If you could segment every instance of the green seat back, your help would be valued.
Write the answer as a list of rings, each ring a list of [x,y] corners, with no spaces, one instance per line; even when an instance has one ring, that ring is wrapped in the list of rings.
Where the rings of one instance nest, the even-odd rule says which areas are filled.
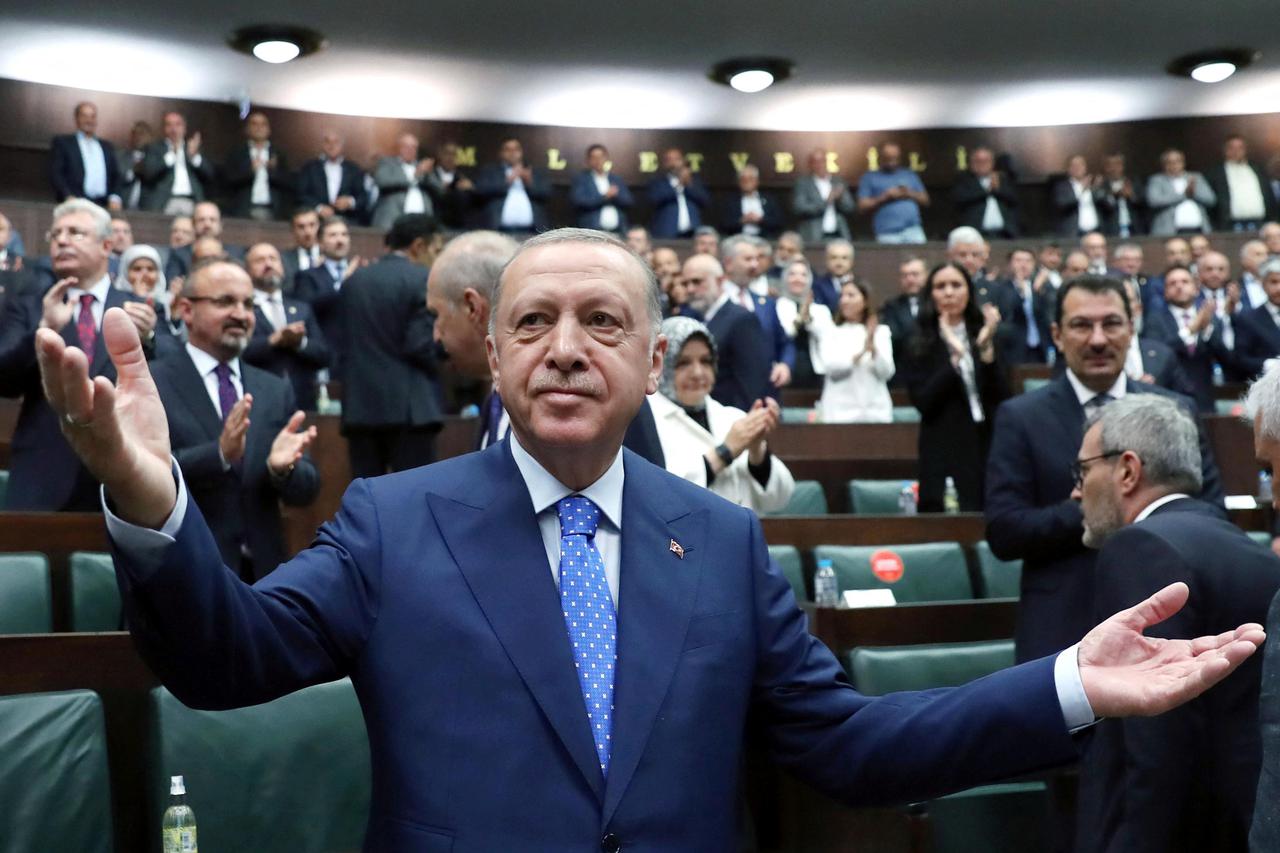
[[[904,480],[867,480],[855,479],[848,482],[849,505],[853,514],[860,515],[894,515],[901,514],[899,502]]]
[[[184,775],[188,802],[195,813],[201,851],[287,850],[304,853],[359,850],[369,814],[371,778],[370,756],[365,726],[353,687],[347,679],[308,688],[265,704],[226,711],[199,711],[188,709],[163,687],[152,690],[153,736],[148,771],[152,802],[152,824],[158,828],[167,803],[169,776]]]
[[[70,557],[71,601],[71,630],[75,632],[100,632],[122,630],[122,605],[116,581],[114,565],[110,554],[91,552],[74,552]]]
[[[795,489],[786,506],[771,515],[825,515],[828,511],[828,506],[824,490],[819,482],[812,480],[800,480],[795,483]]]
[[[112,853],[113,835],[104,714],[100,698],[89,690],[52,693],[0,696],[0,826],[0,852],[39,851],[43,853]]]
[[[917,423],[921,421],[921,415],[918,409],[913,406],[894,406],[892,410],[892,421],[895,423]]]
[[[1028,393],[1039,389],[1048,385],[1051,380],[1044,378],[1036,378],[1026,378],[1023,383],[1023,393]]]
[[[1263,546],[1269,548],[1271,547],[1272,535],[1265,531],[1248,531],[1247,534],[1251,539]]]
[[[40,553],[0,553],[0,634],[50,633],[52,629],[52,615],[50,570],[47,558]]]
[[[1216,414],[1229,416],[1240,417],[1244,415],[1244,407],[1242,403],[1239,399],[1215,400],[1215,410]]]
[[[0,470],[0,509],[6,506],[7,493],[9,481],[9,470]]]
[[[782,423],[792,424],[796,424],[816,422],[817,416],[816,409],[807,407],[782,407],[781,416]]]
[[[1020,583],[1022,567],[1022,560],[1005,561],[996,557],[985,540],[977,543],[975,547],[983,589],[982,593],[984,598],[1018,598],[1020,594]]]
[[[957,543],[927,543],[910,545],[859,546],[818,546],[814,552],[815,560],[832,559],[840,590],[888,588],[892,590],[898,603],[958,600],[973,599],[973,592],[963,551]],[[874,573],[870,558],[879,551],[890,551],[902,558],[903,574],[897,581],[884,581]]]
[[[799,551],[795,546],[787,545],[769,545],[768,550],[770,556],[779,567],[791,585],[798,603],[808,599],[806,590],[801,556]]]
[[[847,666],[856,688],[864,694],[877,696],[895,692],[957,686],[1015,664],[1013,640],[855,648],[846,654]]]

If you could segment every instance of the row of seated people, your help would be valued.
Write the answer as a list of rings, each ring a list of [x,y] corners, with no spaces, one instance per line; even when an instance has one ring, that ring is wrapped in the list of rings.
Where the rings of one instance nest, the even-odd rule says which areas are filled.
[[[75,132],[53,138],[50,172],[54,198],[83,197],[113,208],[188,214],[200,200],[222,200],[232,215],[266,219],[283,218],[298,205],[385,229],[402,213],[433,213],[450,229],[484,228],[522,234],[549,229],[547,203],[552,193],[549,171],[531,165],[518,138],[504,139],[496,160],[470,174],[458,164],[458,144],[444,141],[433,156],[424,156],[418,138],[408,132],[397,137],[396,152],[376,155],[369,173],[346,155],[344,138],[334,130],[323,133],[321,153],[292,171],[287,153],[272,143],[268,116],[254,112],[245,119],[245,143],[233,145],[220,167],[209,161],[200,132],[189,134],[185,118],[175,111],[164,114],[160,140],[146,122],[135,122],[129,143],[118,150],[97,135],[98,107],[86,101],[75,106]],[[737,189],[717,205],[679,148],[663,151],[660,172],[644,185],[652,210],[649,229],[660,238],[688,237],[702,224],[719,224],[725,231],[773,238],[790,222],[807,240],[850,238],[849,218],[856,213],[869,216],[875,239],[890,243],[925,243],[921,210],[931,199],[919,175],[903,163],[900,145],[889,141],[879,146],[876,166],[851,186],[819,148],[808,156],[808,172],[794,181],[788,212],[779,200],[760,190],[760,170],[751,164],[739,169]],[[1250,159],[1245,139],[1233,135],[1224,142],[1223,157],[1203,174],[1187,170],[1183,153],[1172,147],[1161,154],[1160,170],[1143,181],[1128,175],[1123,154],[1109,155],[1101,172],[1091,172],[1085,156],[1074,154],[1049,188],[1053,233],[1073,237],[1096,230],[1122,236],[1257,228],[1280,212],[1280,157],[1273,157],[1266,169]],[[990,237],[1016,237],[1024,233],[1016,171],[1010,157],[978,145],[951,190],[957,225],[970,225]],[[586,149],[584,169],[574,178],[569,195],[577,225],[624,233],[635,200],[628,185],[610,170],[608,149],[598,143]]]

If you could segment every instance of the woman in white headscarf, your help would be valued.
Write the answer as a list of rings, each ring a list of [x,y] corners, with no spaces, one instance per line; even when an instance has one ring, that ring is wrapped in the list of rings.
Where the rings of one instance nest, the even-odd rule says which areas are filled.
[[[717,354],[714,338],[703,323],[686,317],[670,317],[662,323],[662,332],[669,341],[658,392],[649,399],[668,471],[707,488],[729,500],[762,513],[778,511],[786,505],[794,490],[794,479],[782,461],[771,454],[766,440],[780,422],[780,409],[772,399],[757,401],[749,413],[717,402],[709,396],[715,380]]]
[[[802,258],[796,258],[783,267],[782,287],[776,302],[776,311],[780,322],[787,335],[796,341],[796,367],[789,387],[811,389],[821,387],[825,372],[817,338],[810,333],[810,322],[829,325],[831,321],[830,309],[822,303],[814,303],[812,290],[813,274],[808,262]]]
[[[156,248],[143,244],[135,244],[122,253],[114,288],[130,292],[148,301],[157,314],[156,334],[158,338],[168,336],[185,343],[187,333],[182,321],[173,317],[171,306],[173,295],[169,290],[160,256]]]

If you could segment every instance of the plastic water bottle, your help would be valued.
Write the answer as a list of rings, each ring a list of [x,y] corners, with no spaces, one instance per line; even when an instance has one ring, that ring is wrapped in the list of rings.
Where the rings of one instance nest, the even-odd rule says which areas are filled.
[[[914,484],[910,481],[904,481],[899,496],[899,509],[901,514],[906,515],[917,515],[917,502],[914,488]]]
[[[817,569],[814,579],[814,593],[816,606],[835,608],[839,602],[839,589],[838,582],[831,559],[820,559],[817,564]]]
[[[958,494],[952,477],[947,477],[945,481],[944,502],[944,512],[947,514],[957,514],[959,511],[959,503]]]
[[[1273,497],[1272,474],[1266,470],[1259,471],[1256,499],[1262,505],[1269,505],[1272,501]]]
[[[193,811],[186,803],[184,780],[182,775],[171,776],[170,803],[163,815],[162,824],[162,845],[163,853],[198,853],[196,819]]]

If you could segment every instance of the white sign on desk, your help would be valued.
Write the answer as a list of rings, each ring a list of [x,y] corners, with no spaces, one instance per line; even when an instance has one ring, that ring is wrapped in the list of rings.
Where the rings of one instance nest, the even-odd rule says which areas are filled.
[[[878,588],[880,589],[845,590],[842,595],[841,607],[853,609],[858,608],[887,607],[895,606],[897,602],[892,589]]]

